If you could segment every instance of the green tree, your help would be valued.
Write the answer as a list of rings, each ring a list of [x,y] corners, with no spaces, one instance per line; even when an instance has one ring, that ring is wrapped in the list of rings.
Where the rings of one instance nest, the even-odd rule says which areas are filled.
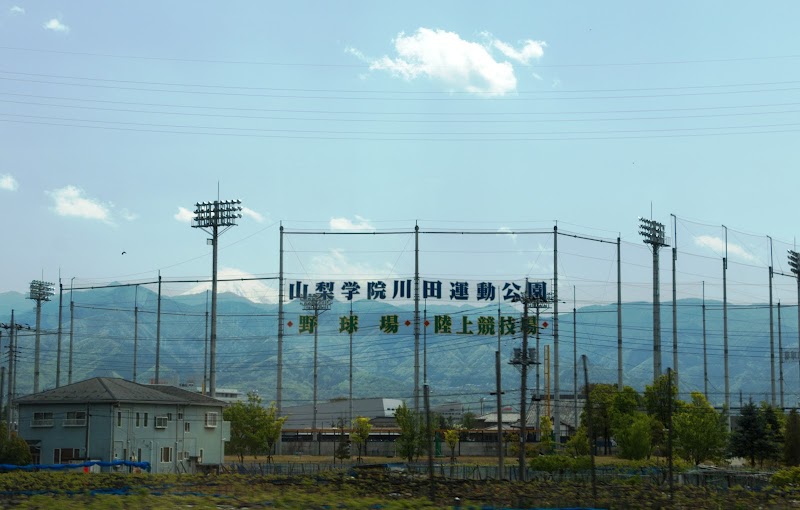
[[[620,426],[615,429],[615,436],[619,450],[619,457],[634,460],[641,460],[650,457],[652,450],[652,425],[653,419],[648,415],[641,412],[636,412],[630,416],[630,420],[626,426]]]
[[[786,422],[784,442],[784,461],[787,465],[792,466],[800,465],[800,416],[796,409],[792,409],[789,414]]]
[[[450,473],[451,479],[454,475],[454,466],[456,454],[456,449],[459,443],[461,431],[458,429],[449,429],[444,431],[444,440],[450,449],[451,453],[450,463],[451,462],[450,469]]]
[[[334,451],[334,466],[335,464],[335,459],[345,460],[351,458],[350,445],[350,441],[345,433],[345,420],[340,417],[337,422],[331,424],[339,430],[339,439],[336,447]]]
[[[748,458],[750,462],[754,467],[760,449],[764,446],[764,438],[766,430],[766,422],[758,407],[751,400],[741,408],[737,425],[730,435],[729,445],[730,451],[733,456]]]
[[[471,430],[476,428],[477,424],[477,418],[475,414],[467,410],[462,416],[460,422],[460,428],[467,433]]]
[[[276,404],[273,400],[266,409],[262,408],[257,414],[256,451],[258,451],[262,446],[266,446],[267,458],[268,463],[272,462],[272,455],[276,444],[281,438],[282,428],[289,416],[278,416]]]
[[[400,433],[396,441],[397,454],[410,462],[421,453],[423,436],[422,429],[422,418],[421,414],[408,408],[405,402],[395,410],[395,417]]]
[[[548,416],[540,416],[540,441],[538,447],[538,451],[543,454],[549,454],[553,452],[555,443],[553,436],[553,424],[551,418]]]
[[[673,416],[673,424],[675,447],[679,456],[697,465],[708,459],[718,459],[724,456],[728,438],[725,414],[717,412],[706,399],[702,393],[692,392],[692,401],[684,406],[679,413]]]
[[[582,425],[576,431],[571,438],[567,441],[566,446],[567,450],[575,456],[582,456],[589,455],[590,451],[589,442],[587,434],[586,427]]]
[[[256,457],[261,452],[266,450],[268,463],[272,461],[272,453],[274,446],[280,438],[282,427],[288,417],[277,417],[277,409],[273,401],[266,410],[262,405],[262,399],[256,392],[249,392],[247,402],[236,402],[226,408],[223,412],[224,420],[231,422],[231,430],[230,439],[226,446],[227,452],[237,455],[242,463],[244,460],[244,456],[249,454]]]
[[[678,397],[678,389],[674,379],[674,372],[670,381],[669,372],[658,377],[652,385],[646,385],[644,395],[644,401],[647,412],[650,416],[654,418],[652,432],[652,439],[654,444],[662,446],[665,439],[664,431],[669,423],[669,418],[670,412],[674,415],[678,412],[682,404]]]
[[[369,418],[360,416],[353,421],[353,427],[350,436],[352,443],[356,445],[358,449],[357,461],[362,462],[362,446],[366,454],[367,444],[372,427],[372,425]]]
[[[587,425],[590,412],[593,421],[592,426],[593,437],[590,438],[591,444],[597,445],[597,439],[601,437],[604,438],[604,453],[608,454],[610,451],[610,441],[612,433],[612,429],[611,414],[612,404],[616,390],[614,385],[602,383],[590,385],[590,396],[592,409],[588,409],[588,405],[584,405],[584,410],[582,414],[582,424]]]
[[[239,457],[240,462],[244,462],[244,456],[249,453],[252,445],[251,435],[254,428],[247,404],[241,401],[237,401],[224,409],[223,414],[224,420],[230,422],[230,436],[229,440],[225,445],[226,453],[235,455]]]
[[[765,460],[775,461],[780,459],[784,444],[783,427],[784,418],[781,411],[777,407],[770,405],[766,402],[762,402],[760,410],[764,420],[765,428],[764,439],[759,452],[758,459],[761,466]]]
[[[5,423],[0,423],[0,464],[23,465],[28,465],[32,463],[32,457],[29,446],[26,441],[15,432],[12,433],[9,439]]]

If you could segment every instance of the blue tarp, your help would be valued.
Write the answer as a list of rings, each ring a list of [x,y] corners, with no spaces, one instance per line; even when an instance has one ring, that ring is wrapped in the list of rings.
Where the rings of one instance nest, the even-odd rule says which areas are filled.
[[[123,460],[110,461],[112,462],[98,461],[89,461],[78,464],[38,464],[22,465],[0,464],[0,470],[23,470],[27,471],[40,470],[65,470],[96,466],[106,467],[123,466],[127,466],[144,470],[149,472],[151,467],[149,462],[139,462]]]

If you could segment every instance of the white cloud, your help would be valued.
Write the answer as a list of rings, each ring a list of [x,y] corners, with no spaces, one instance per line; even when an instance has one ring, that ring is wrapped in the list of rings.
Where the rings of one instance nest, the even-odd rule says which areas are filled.
[[[338,231],[355,231],[359,232],[368,231],[374,231],[375,227],[370,224],[368,220],[357,215],[355,216],[356,222],[354,222],[346,218],[331,218],[330,225],[331,230]]]
[[[725,253],[725,243],[724,239],[717,237],[705,235],[694,237],[694,243],[698,246],[711,249],[716,252],[722,257]],[[746,261],[755,261],[756,257],[737,244],[728,242],[727,247],[728,256],[735,256]]]
[[[500,235],[506,235],[510,237],[512,241],[516,242],[517,238],[517,234],[513,233],[511,229],[508,227],[503,226],[498,229],[499,236]]]
[[[69,33],[70,29],[67,25],[63,24],[58,18],[53,18],[43,24],[44,29],[62,33]]]
[[[190,223],[194,216],[193,212],[183,207],[179,207],[177,213],[173,216],[175,220],[185,223]]]
[[[25,13],[25,9],[19,6],[15,5],[9,9],[9,12],[13,15],[24,15]]]
[[[238,269],[224,267],[219,269],[218,276],[218,280],[240,280],[238,281],[218,281],[218,293],[224,293],[226,292],[235,294],[256,303],[273,304],[278,302],[278,294],[277,290],[266,285],[263,281],[257,280],[253,280],[254,275]],[[203,282],[186,291],[182,295],[198,294],[211,289],[211,282]]]
[[[264,219],[263,215],[253,210],[246,207],[243,207],[241,212],[243,216],[249,217],[259,223],[263,223]]]
[[[532,59],[538,59],[542,57],[544,53],[544,48],[548,45],[543,41],[526,40],[520,49],[516,49],[509,44],[494,38],[491,45],[507,57],[522,64],[529,64]]]
[[[103,203],[95,199],[85,197],[83,190],[75,186],[69,185],[67,187],[45,192],[54,200],[54,211],[61,216],[67,216],[98,220],[110,223],[111,211],[111,205]]]
[[[129,221],[133,221],[137,219],[138,219],[139,215],[130,211],[127,209],[123,209],[119,212],[124,220]]]
[[[507,94],[516,90],[517,83],[512,63],[496,61],[486,46],[478,43],[465,40],[453,32],[420,28],[414,34],[408,35],[401,32],[394,41],[397,58],[384,57],[370,61],[370,70],[383,70],[409,81],[423,76],[441,82],[453,90],[461,90],[483,95],[496,96]],[[358,50],[349,49],[349,53],[359,56]]]
[[[18,188],[18,183],[12,175],[8,174],[0,174],[0,190],[12,191],[16,191]]]

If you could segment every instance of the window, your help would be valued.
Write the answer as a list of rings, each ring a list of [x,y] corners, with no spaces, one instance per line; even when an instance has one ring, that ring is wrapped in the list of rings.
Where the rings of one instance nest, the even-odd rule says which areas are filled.
[[[53,412],[34,412],[31,427],[53,427]]]
[[[140,413],[138,412],[136,412],[135,417],[135,427],[139,427],[140,425]]]
[[[56,464],[68,463],[74,460],[81,460],[80,449],[74,448],[55,448],[54,451],[53,462]]]
[[[200,448],[202,449],[199,449],[198,462],[202,464],[203,462],[204,449]]]
[[[187,421],[185,422],[184,423],[184,432],[189,432],[191,431],[190,428],[191,423]]]
[[[143,421],[143,425],[144,427],[148,427],[148,413],[145,412],[144,415]]]
[[[157,429],[166,429],[167,427],[168,421],[168,417],[166,416],[158,416],[154,418],[154,427]]]
[[[121,427],[122,425],[122,413],[123,412],[119,411],[117,413],[117,427]]]
[[[87,417],[87,413],[84,411],[69,411],[66,413],[66,417],[63,423],[63,427],[79,427],[86,426]]]
[[[137,450],[137,456],[136,460],[137,462],[141,462],[142,460],[142,449],[140,448],[138,449]]]
[[[163,463],[168,463],[172,461],[172,453],[173,449],[170,447],[162,447],[160,450],[160,461]]]
[[[168,421],[172,421],[173,417],[172,418],[172,413],[167,413],[167,417]]]
[[[177,415],[177,420],[183,420],[183,414],[182,412],[178,412]]]
[[[218,412],[209,412],[205,414],[205,427],[209,428],[213,428],[217,427],[218,416]]]

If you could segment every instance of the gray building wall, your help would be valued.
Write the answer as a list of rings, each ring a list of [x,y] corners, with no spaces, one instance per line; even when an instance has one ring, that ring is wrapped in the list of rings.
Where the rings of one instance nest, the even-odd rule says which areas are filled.
[[[86,411],[87,405],[76,404],[20,405],[19,418],[19,433],[25,440],[40,444],[40,464],[50,464],[54,462],[54,449],[75,449],[80,463],[85,458],[104,461],[121,460],[148,461],[151,465],[151,472],[158,473],[185,472],[190,473],[204,466],[215,466],[224,463],[224,442],[230,438],[230,424],[223,421],[222,407],[193,405],[137,404],[93,404],[89,406],[88,426],[73,426],[63,423],[69,411]],[[53,413],[52,426],[34,426],[34,413]],[[206,413],[216,413],[216,427],[206,426]],[[85,451],[88,444],[88,457]]]

